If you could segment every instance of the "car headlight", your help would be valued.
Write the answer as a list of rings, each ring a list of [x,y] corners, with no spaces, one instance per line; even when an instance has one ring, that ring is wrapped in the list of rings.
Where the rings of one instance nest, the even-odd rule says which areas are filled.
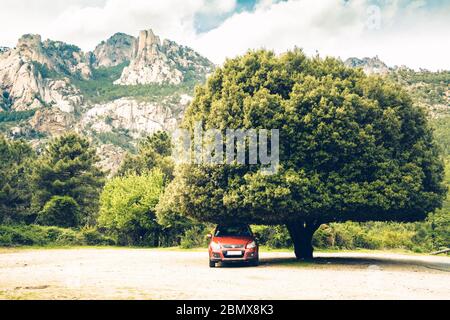
[[[221,249],[221,245],[220,244],[215,242],[211,242],[211,247],[213,251],[217,251]]]
[[[256,248],[256,243],[257,242],[253,241],[249,243],[248,243],[246,247],[247,249],[251,249]]]

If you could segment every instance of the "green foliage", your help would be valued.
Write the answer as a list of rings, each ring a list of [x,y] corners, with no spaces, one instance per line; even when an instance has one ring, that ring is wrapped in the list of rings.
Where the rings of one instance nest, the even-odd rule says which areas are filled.
[[[255,235],[257,236],[259,244],[267,246],[274,249],[287,248],[292,248],[293,244],[288,231],[286,227],[277,225],[275,226],[264,226],[258,225],[260,226],[253,226],[252,229]]]
[[[397,77],[410,84],[413,84],[419,82],[435,84],[450,84],[450,71],[445,70],[434,72],[429,71],[425,70],[417,71],[410,69],[404,68],[397,71],[396,74]]]
[[[204,228],[206,226],[197,224],[186,230],[183,235],[181,239],[180,247],[184,249],[196,248],[207,247],[209,241],[207,237],[208,232],[208,228]]]
[[[419,71],[415,71],[411,69],[399,69],[389,75],[389,77],[406,88],[414,99],[415,102],[430,107],[437,104],[448,105],[449,101],[445,94],[449,91],[450,75],[450,71],[444,71],[432,72],[424,70]]]
[[[38,62],[34,61],[32,63],[34,67],[36,72],[40,74],[44,79],[58,79],[62,77],[59,73],[52,69],[48,68],[49,67],[45,64],[42,64]]]
[[[431,225],[425,222],[407,223],[385,222],[369,222],[363,223],[348,222],[344,223],[338,223],[324,224],[315,232],[312,243],[315,248],[322,249],[344,249],[348,250],[363,249],[375,250],[392,249],[400,249],[417,252],[430,252],[440,247],[433,244],[433,239]],[[260,244],[276,249],[285,248],[292,248],[293,244],[288,231],[284,226],[254,226],[252,230],[260,235],[259,240]]]
[[[98,159],[95,149],[91,147],[88,141],[73,133],[69,133],[51,141],[44,152],[36,163],[32,177],[33,187],[33,206],[34,212],[39,213],[54,196],[69,197],[73,199],[79,207],[79,218],[77,221],[81,224],[88,224],[93,223],[98,209],[98,202],[99,194],[104,183],[104,173],[96,166]]]
[[[258,166],[225,165],[221,166],[187,165],[181,168],[173,183],[180,185],[177,196],[184,214],[200,220],[213,222],[236,221],[258,224],[283,224],[302,221],[318,223],[353,220],[358,221],[414,221],[426,219],[427,214],[440,206],[446,191],[442,183],[443,167],[424,113],[413,105],[410,97],[402,88],[385,79],[365,76],[361,71],[347,68],[339,61],[331,58],[308,58],[300,51],[289,52],[278,57],[271,52],[262,50],[228,61],[210,77],[205,85],[197,88],[193,102],[185,113],[184,126],[192,132],[196,121],[203,121],[204,129],[217,128],[223,131],[227,128],[242,129],[257,128],[280,129],[280,166],[276,175],[261,174]]]
[[[0,113],[3,109],[3,111],[9,111],[12,103],[12,100],[8,91],[6,91],[0,90]]]
[[[107,182],[101,195],[100,202],[100,213],[98,219],[98,225],[117,240],[119,244],[132,245],[153,245],[158,246],[160,227],[155,220],[155,208],[163,189],[163,176],[160,171],[156,170],[140,175],[129,175],[125,177],[116,177]]]
[[[434,133],[437,142],[446,156],[450,156],[450,116],[444,116],[432,120],[432,124],[435,130]]]
[[[51,246],[96,245],[113,245],[115,244],[114,240],[103,235],[93,228],[79,230],[58,228],[59,227],[49,227],[33,225],[0,225],[0,246],[6,247],[19,246]]]
[[[185,93],[189,93],[193,91],[193,83],[185,83],[180,85],[158,84],[141,85],[125,86],[112,84],[115,80],[119,79],[123,70],[128,64],[128,62],[116,66],[107,68],[103,67],[94,70],[92,78],[88,80],[78,79],[73,79],[73,83],[80,89],[84,97],[92,103],[102,103],[126,97],[131,97],[140,101],[153,102],[161,102],[169,96],[178,95]]]
[[[421,225],[420,223],[390,223],[374,222],[362,224],[350,222],[338,224],[322,225],[316,233],[313,242],[315,246],[323,248],[357,249],[357,248],[372,249],[391,249],[395,248],[400,249],[417,250],[421,245],[423,250],[430,250],[429,242],[425,243],[421,240],[425,239],[416,236]]]
[[[77,46],[58,41],[46,41],[43,48],[46,55],[50,56],[55,58],[55,60],[60,62],[57,66],[57,70],[51,70],[47,77],[54,78],[58,78],[64,75],[64,76],[73,77],[72,71],[67,67],[67,64],[75,65],[79,63],[79,59],[83,56],[81,49]]]
[[[5,122],[14,122],[24,120],[26,120],[34,116],[34,115],[36,111],[34,108],[33,110],[19,111],[10,111],[0,112],[0,123]]]
[[[128,153],[120,167],[117,174],[119,176],[124,176],[128,174],[134,174],[139,175],[155,168],[159,168],[163,172],[165,181],[170,181],[173,177],[174,164],[171,158],[172,148],[170,135],[163,131],[159,131],[141,141],[139,144],[139,149],[137,154],[135,155]]]
[[[28,221],[30,208],[31,194],[31,190],[29,182],[31,168],[35,158],[35,153],[28,144],[22,141],[9,141],[0,135],[0,223],[16,223]]]
[[[119,131],[114,131],[110,132],[99,132],[95,133],[94,137],[102,144],[112,144],[120,147],[131,152],[134,152],[136,148],[135,147],[130,141],[133,139],[125,132]]]
[[[98,231],[96,227],[92,227],[86,226],[79,231],[83,239],[83,244],[90,245],[114,245],[117,243],[110,237],[108,237]]]
[[[450,191],[446,199],[443,204],[443,207],[435,212],[429,216],[428,221],[430,225],[430,231],[429,233],[432,239],[434,247],[437,249],[441,247],[450,247]],[[445,182],[449,189],[450,190],[450,157],[448,157],[446,161],[446,171]]]
[[[45,205],[38,215],[37,220],[39,224],[50,226],[69,227],[76,227],[79,223],[79,213],[80,209],[77,203],[73,198],[66,196],[53,196]]]

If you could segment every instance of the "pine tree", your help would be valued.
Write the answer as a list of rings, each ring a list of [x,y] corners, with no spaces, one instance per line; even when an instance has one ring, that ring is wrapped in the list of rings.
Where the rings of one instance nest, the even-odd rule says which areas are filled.
[[[22,141],[10,141],[0,135],[0,223],[13,223],[28,222],[30,210],[31,193],[29,179],[30,173],[30,169],[35,158],[35,154],[30,145]]]
[[[65,197],[66,202],[72,203],[74,207],[78,207],[79,216],[74,220],[81,224],[89,224],[94,223],[98,209],[99,195],[104,184],[104,173],[96,166],[98,159],[95,149],[90,146],[89,141],[73,133],[70,133],[54,139],[48,146],[37,162],[32,176],[33,190],[32,209],[38,214],[44,214],[43,209],[48,207],[47,202],[55,200],[54,196]],[[53,221],[46,214],[45,221]]]

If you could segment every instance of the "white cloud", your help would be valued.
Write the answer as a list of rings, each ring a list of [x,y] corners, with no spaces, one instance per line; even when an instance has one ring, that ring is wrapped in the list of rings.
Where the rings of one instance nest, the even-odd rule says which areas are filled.
[[[233,11],[236,7],[237,3],[236,0],[210,0],[205,3],[204,4],[200,10],[202,12],[200,13],[218,14],[229,13],[227,12]]]
[[[230,14],[236,9],[236,0],[33,0],[2,0],[2,9],[0,13],[0,45],[14,46],[19,36],[25,33],[39,33],[44,37],[76,44],[86,50],[92,50],[96,44],[118,31],[137,35],[139,30],[151,28],[163,38],[168,38],[192,47],[217,63],[221,63],[225,59],[252,49],[263,47],[281,52],[297,46],[303,48],[309,55],[318,52],[322,55],[340,56],[344,59],[350,56],[378,56],[390,65],[404,64],[415,68],[422,67],[433,69],[450,69],[450,1],[434,8],[423,0],[410,1],[400,0],[296,0],[282,1],[260,0],[253,11]],[[230,16],[215,29],[198,34],[195,27],[198,17],[217,17]],[[380,20],[376,19],[377,7]],[[380,2],[381,7],[372,6]]]
[[[96,0],[92,1],[82,0],[1,0],[6,2],[0,12],[0,38],[3,45],[14,46],[20,36],[25,33],[39,33],[45,38],[60,40],[75,44],[86,50],[92,50],[96,44],[117,32],[123,32],[135,35],[141,30],[151,28],[162,37],[185,43],[195,36],[194,20],[197,13],[220,14],[232,11],[236,5],[236,0],[128,0]]]
[[[302,48],[309,54],[313,54],[317,51],[322,55],[339,56],[344,59],[353,56],[361,57],[377,55],[390,65],[406,65],[416,68],[423,67],[431,69],[450,69],[450,32],[450,11],[426,11],[422,1],[417,1],[411,5],[402,8],[400,1],[387,1],[383,7],[374,7],[379,9],[379,24],[370,23],[375,11],[369,10],[374,1],[351,1],[347,2],[331,0],[303,0],[274,3],[261,4],[253,13],[246,12],[234,15],[217,28],[198,37],[194,45],[200,51],[215,61],[220,63],[224,58],[244,53],[249,48],[266,48],[281,52],[297,46]]]

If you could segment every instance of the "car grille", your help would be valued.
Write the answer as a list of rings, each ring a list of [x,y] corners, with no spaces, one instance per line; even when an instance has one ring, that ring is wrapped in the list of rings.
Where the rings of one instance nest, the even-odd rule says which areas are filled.
[[[234,245],[226,244],[221,246],[224,248],[227,249],[240,249],[244,248],[244,245]]]
[[[237,255],[230,255],[228,251],[224,251],[223,253],[225,258],[243,258],[244,256],[244,251],[237,251],[241,254]],[[234,252],[236,252],[235,250]]]

